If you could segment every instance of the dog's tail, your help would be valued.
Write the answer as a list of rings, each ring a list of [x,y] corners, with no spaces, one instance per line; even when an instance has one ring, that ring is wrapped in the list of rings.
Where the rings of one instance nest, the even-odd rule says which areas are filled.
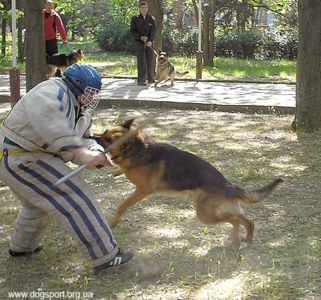
[[[176,71],[175,77],[178,78],[183,77],[190,72],[187,71],[183,72],[180,72]]]
[[[250,191],[246,190],[242,190],[242,192],[238,195],[237,196],[241,201],[248,204],[255,203],[262,201],[264,198],[268,197],[273,190],[280,184],[284,181],[283,179],[279,178],[268,184],[262,188],[260,189]]]

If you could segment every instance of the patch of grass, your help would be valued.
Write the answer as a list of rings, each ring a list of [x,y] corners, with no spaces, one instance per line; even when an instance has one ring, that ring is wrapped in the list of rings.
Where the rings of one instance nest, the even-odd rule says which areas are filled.
[[[295,82],[296,65],[296,61],[276,60],[271,61],[249,60],[243,60],[239,59],[218,57],[219,58],[215,58],[215,66],[213,67],[204,66],[202,79],[245,80],[257,80],[262,81],[266,80],[290,82]],[[117,53],[87,53],[85,60],[87,62],[94,63],[94,65],[98,67],[101,73],[106,76],[124,75],[129,76],[136,76],[136,57],[133,55]],[[193,79],[196,75],[195,71],[196,65],[196,61],[194,57],[180,57],[176,56],[170,59],[175,65],[177,70],[181,72],[186,71],[190,73],[183,77]]]
[[[320,133],[298,136],[289,130],[293,116],[231,114],[215,112],[151,110],[100,110],[94,118],[93,132],[100,132],[123,119],[134,117],[141,118],[152,115],[155,123],[145,130],[157,141],[169,143],[199,155],[214,165],[232,182],[243,187],[258,188],[274,178],[281,177],[286,180],[269,198],[260,203],[243,207],[249,217],[255,221],[255,235],[252,243],[243,244],[236,256],[230,249],[228,238],[231,226],[227,224],[216,226],[204,226],[196,220],[192,201],[186,197],[171,198],[165,195],[153,195],[129,209],[121,223],[112,231],[121,248],[129,248],[135,252],[135,258],[124,268],[116,268],[97,275],[93,274],[89,263],[80,251],[78,246],[55,220],[51,223],[43,240],[44,251],[28,259],[11,259],[6,254],[19,203],[1,182],[0,235],[0,299],[8,299],[8,291],[68,291],[94,293],[93,299],[190,299],[194,300],[213,299],[319,299],[321,290],[320,273],[321,266],[320,199],[321,161],[318,156],[321,150]],[[101,204],[103,212],[108,219],[122,201],[131,194],[134,188],[123,176],[112,178],[107,169],[87,170],[81,174],[92,186]]]
[[[296,60],[257,60],[215,57],[214,62],[214,67],[204,66],[202,76],[203,79],[227,80],[248,80],[269,81],[296,82]],[[96,42],[90,41],[84,41],[82,42],[70,42],[69,46],[77,49],[81,48],[85,54],[84,62],[94,64],[104,76],[137,76],[136,61],[136,56],[131,54],[121,53],[101,52]],[[187,57],[175,56],[170,59],[175,65],[177,70],[182,72],[186,71],[190,72],[184,78],[194,79],[196,76],[196,57]],[[10,55],[0,60],[0,69],[10,69],[12,64]],[[69,48],[65,46],[60,48],[60,52],[65,53],[69,52]],[[24,71],[25,67],[24,63],[19,63],[17,67]]]
[[[102,53],[87,53],[85,57],[84,62],[90,63],[97,67],[103,76],[137,76],[136,65],[136,56],[119,53],[108,53],[104,52]]]
[[[296,66],[296,62],[287,60],[260,60],[240,59],[232,58],[216,57],[214,60],[214,67],[203,66],[203,79],[236,79],[277,80],[295,82]],[[173,61],[179,70],[191,72],[187,77],[195,78],[195,68],[196,60],[192,57],[190,58],[174,57]]]

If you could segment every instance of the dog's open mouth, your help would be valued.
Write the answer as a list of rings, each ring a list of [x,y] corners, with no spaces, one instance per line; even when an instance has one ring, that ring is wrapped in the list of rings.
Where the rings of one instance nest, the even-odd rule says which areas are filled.
[[[158,63],[162,63],[161,64],[165,62],[165,59],[162,57],[160,57],[158,61],[160,62]]]

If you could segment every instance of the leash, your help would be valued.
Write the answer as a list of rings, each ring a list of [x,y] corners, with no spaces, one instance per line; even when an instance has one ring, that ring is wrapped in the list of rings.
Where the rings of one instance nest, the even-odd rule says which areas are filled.
[[[110,151],[117,147],[118,147],[124,143],[124,142],[130,138],[135,135],[135,131],[129,131],[117,140],[113,142],[110,146],[107,147],[103,153],[106,154]],[[67,180],[83,171],[87,166],[86,164],[83,164],[68,174],[64,176],[58,180],[54,183],[54,186],[58,186],[67,181]],[[152,122],[152,118],[150,117],[145,120],[138,125],[136,125],[136,131],[141,129],[145,127]]]
[[[151,46],[147,46],[147,43],[145,43],[145,47],[147,47],[151,48],[156,56],[158,56],[158,54],[156,50]]]
[[[73,50],[69,44],[70,43],[63,44],[65,43],[61,43],[60,49],[62,49],[65,44],[72,53],[72,49]]]

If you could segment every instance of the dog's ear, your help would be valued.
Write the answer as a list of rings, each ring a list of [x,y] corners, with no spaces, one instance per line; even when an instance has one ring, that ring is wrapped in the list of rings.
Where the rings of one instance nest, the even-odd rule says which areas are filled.
[[[122,124],[121,123],[121,127],[128,129],[130,129],[131,126],[134,121],[134,118],[126,121]]]
[[[78,49],[77,52],[78,54],[82,54],[83,53],[81,49]]]

